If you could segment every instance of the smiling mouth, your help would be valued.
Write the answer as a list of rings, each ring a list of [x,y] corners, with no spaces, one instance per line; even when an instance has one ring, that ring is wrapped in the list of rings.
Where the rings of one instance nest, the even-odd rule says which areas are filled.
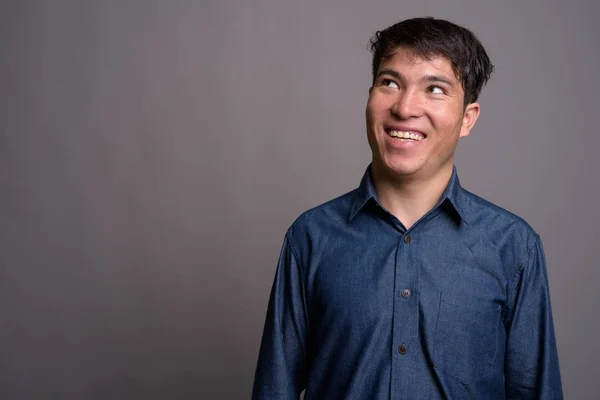
[[[418,132],[410,131],[404,131],[396,130],[389,128],[384,129],[389,136],[395,139],[398,139],[406,141],[420,141],[425,139],[425,135]]]

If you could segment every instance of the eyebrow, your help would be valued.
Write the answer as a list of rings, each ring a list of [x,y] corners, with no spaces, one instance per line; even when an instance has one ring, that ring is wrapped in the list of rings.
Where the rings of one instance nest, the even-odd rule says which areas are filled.
[[[455,87],[455,83],[443,76],[437,75],[425,75],[419,79],[419,83],[443,83],[451,87]],[[398,79],[399,80],[405,80],[405,78],[402,74],[397,71],[390,69],[383,69],[377,73],[377,79],[382,75],[389,75]]]

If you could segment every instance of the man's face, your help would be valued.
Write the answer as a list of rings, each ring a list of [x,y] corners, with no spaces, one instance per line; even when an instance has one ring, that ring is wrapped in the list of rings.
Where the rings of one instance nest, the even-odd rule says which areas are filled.
[[[428,179],[444,172],[450,173],[453,164],[454,154],[459,137],[467,136],[479,116],[479,105],[475,102],[464,107],[464,91],[452,68],[451,62],[447,58],[434,56],[429,60],[416,56],[408,49],[399,47],[391,57],[382,60],[374,85],[370,90],[366,111],[366,119],[368,140],[372,151],[374,171],[394,177],[411,177],[419,179]]]

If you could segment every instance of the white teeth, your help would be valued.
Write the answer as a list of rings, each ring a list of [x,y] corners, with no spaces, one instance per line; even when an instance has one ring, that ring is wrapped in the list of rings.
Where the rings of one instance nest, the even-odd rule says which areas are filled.
[[[418,141],[423,139],[424,138],[421,134],[409,132],[407,131],[402,131],[390,130],[389,135],[396,138],[409,139],[410,139]]]

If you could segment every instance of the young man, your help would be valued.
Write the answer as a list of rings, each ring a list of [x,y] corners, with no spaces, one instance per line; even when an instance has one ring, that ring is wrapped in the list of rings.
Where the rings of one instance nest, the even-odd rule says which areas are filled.
[[[470,31],[446,21],[427,18],[405,20],[377,33],[373,40],[373,80],[366,109],[367,134],[373,157],[358,189],[302,214],[292,225],[285,238],[271,294],[253,389],[253,399],[296,399],[304,388],[306,399],[562,399],[562,392],[543,248],[539,237],[525,221],[461,188],[453,162],[458,139],[468,135],[479,117],[480,106],[476,101],[493,68],[483,46]]]

